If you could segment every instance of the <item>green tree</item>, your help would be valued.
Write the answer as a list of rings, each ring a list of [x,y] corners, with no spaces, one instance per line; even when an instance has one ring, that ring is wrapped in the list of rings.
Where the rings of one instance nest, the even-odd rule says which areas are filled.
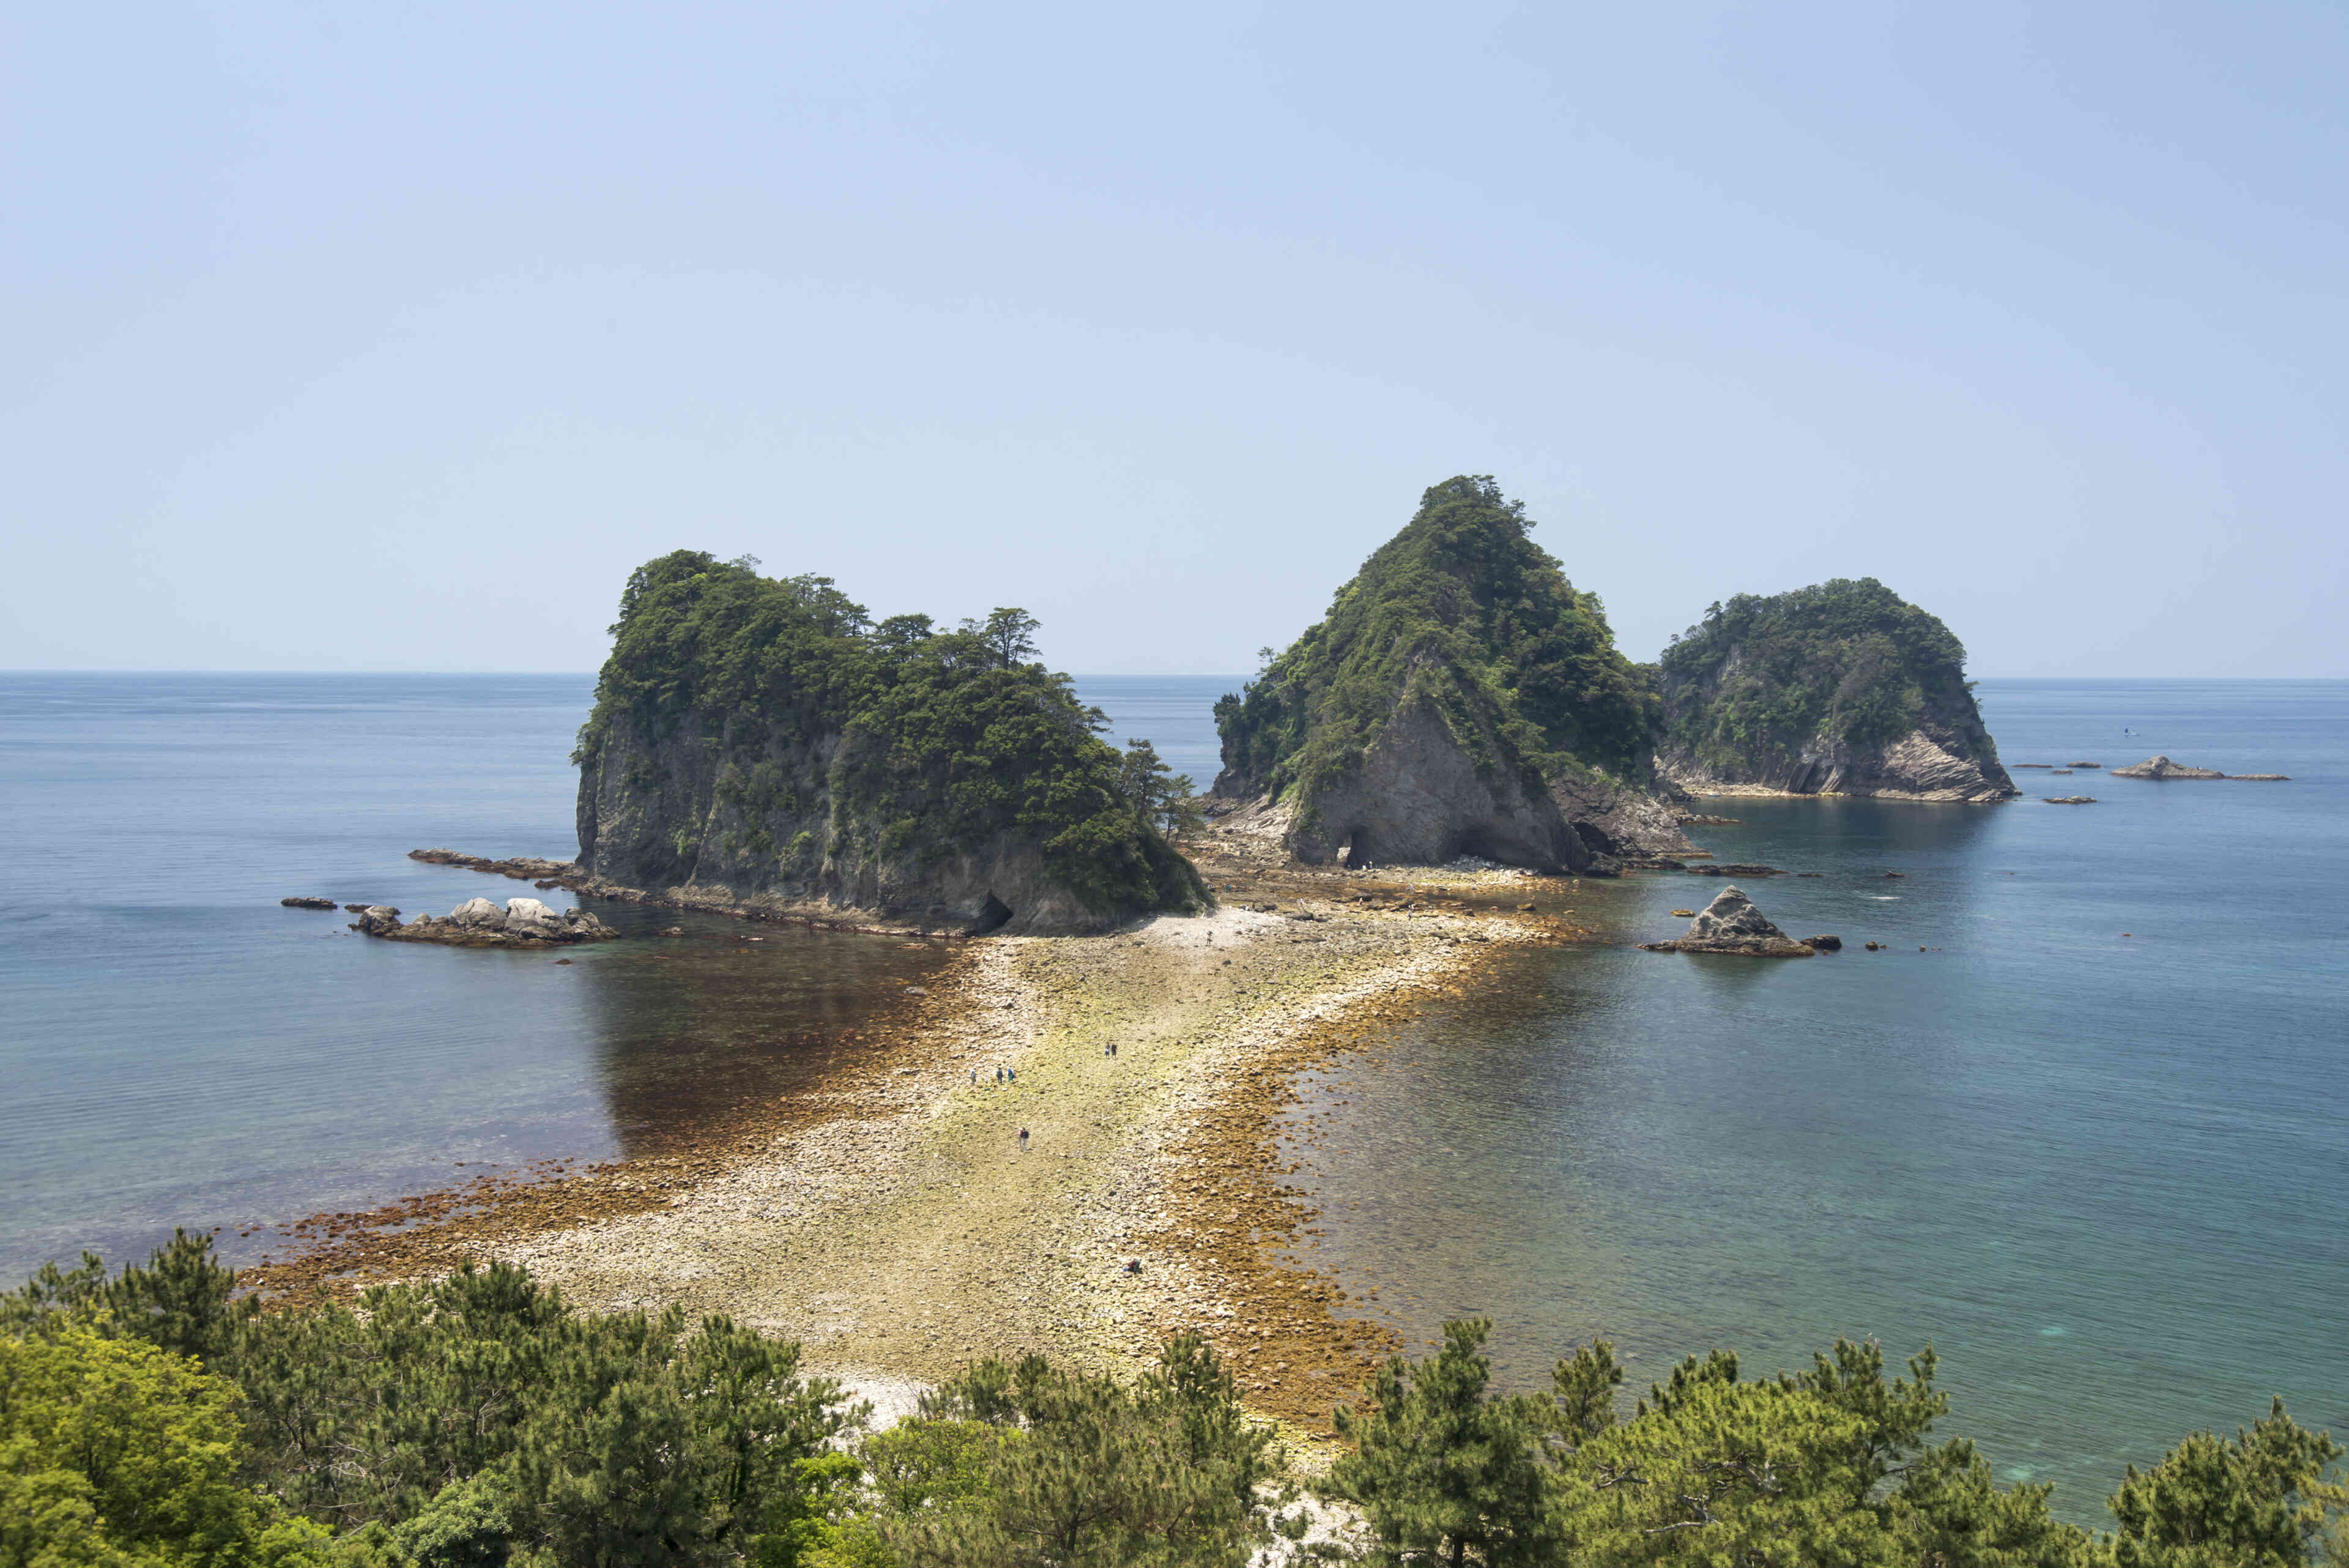
[[[102,1324],[101,1333],[130,1334],[171,1353],[209,1361],[224,1354],[234,1342],[240,1327],[257,1313],[257,1303],[234,1299],[235,1273],[213,1259],[210,1236],[177,1229],[171,1241],[154,1250],[146,1266],[126,1265],[119,1276],[109,1277],[102,1259],[85,1251],[78,1267],[67,1272],[48,1262],[21,1289],[0,1295],[0,1333],[21,1334],[57,1315]]]
[[[1358,1503],[1380,1544],[1379,1561],[1395,1563],[1431,1560],[1451,1564],[1535,1564],[1560,1561],[1539,1438],[1559,1422],[1557,1413],[1534,1397],[1497,1396],[1489,1391],[1490,1364],[1481,1352],[1491,1327],[1487,1319],[1446,1324],[1440,1352],[1415,1366],[1401,1355],[1389,1359],[1364,1390],[1371,1407],[1366,1414],[1341,1406],[1335,1414],[1339,1430],[1360,1445],[1333,1466],[1328,1478],[1331,1492]]]
[[[1161,759],[1150,741],[1137,737],[1129,740],[1121,762],[1121,789],[1125,799],[1133,805],[1143,821],[1170,840],[1196,830],[1205,821],[1195,799],[1194,781],[1187,775],[1176,774]]]
[[[1028,660],[1038,651],[1033,634],[1040,628],[1040,620],[1019,607],[997,607],[982,621],[966,619],[960,629],[983,642],[999,667],[1008,670]]]
[[[238,1483],[236,1390],[186,1358],[87,1320],[53,1323],[39,1334],[0,1339],[0,1562],[14,1564],[254,1564],[315,1555],[324,1545],[320,1532],[287,1521],[274,1502]]]
[[[2117,1524],[2112,1550],[2118,1568],[2302,1568],[2323,1550],[2327,1511],[2349,1503],[2349,1491],[2323,1480],[2324,1469],[2345,1452],[2327,1433],[2311,1433],[2291,1419],[2279,1397],[2267,1417],[2229,1440],[2206,1431],[2190,1435],[2147,1472],[2131,1466],[2108,1503]]]
[[[1009,1428],[989,1457],[983,1483],[958,1496],[943,1500],[926,1487],[916,1509],[897,1512],[884,1524],[883,1536],[912,1563],[962,1568],[1229,1565],[1244,1563],[1257,1535],[1256,1489],[1277,1470],[1268,1432],[1246,1419],[1231,1378],[1202,1341],[1185,1334],[1167,1345],[1157,1366],[1133,1387],[1052,1366],[1033,1355],[1015,1365],[985,1361],[943,1388],[927,1403],[932,1421],[976,1421]]]

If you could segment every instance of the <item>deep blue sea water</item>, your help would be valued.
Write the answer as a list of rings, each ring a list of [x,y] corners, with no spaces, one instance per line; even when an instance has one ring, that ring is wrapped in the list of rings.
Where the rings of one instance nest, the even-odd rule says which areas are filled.
[[[2056,1479],[2064,1511],[2087,1519],[2126,1459],[2147,1459],[2191,1427],[2249,1421],[2280,1391],[2303,1419],[2349,1433],[2349,944],[2329,906],[2349,860],[2349,683],[1982,681],[1983,710],[2008,761],[2129,763],[2156,751],[2228,771],[2290,773],[2292,784],[2166,784],[2018,773],[2033,799],[1998,807],[1730,799],[1710,808],[1741,821],[1696,832],[1722,857],[1822,873],[1747,887],[1783,926],[1845,935],[1841,956],[1774,964],[1638,952],[1719,883],[1672,875],[1582,884],[1578,908],[1619,942],[1514,955],[1466,1002],[1324,1077],[1309,1104],[1330,1131],[1299,1149],[1329,1211],[1312,1262],[1382,1285],[1380,1305],[1417,1335],[1465,1311],[1492,1314],[1503,1372],[1531,1383],[1571,1341],[1607,1332],[1652,1376],[1686,1351],[1734,1345],[1756,1370],[1797,1364],[1839,1334],[1875,1334],[1898,1355],[1932,1340],[1965,1431],[2010,1475]],[[606,945],[559,968],[542,957],[372,944],[275,901],[295,892],[440,911],[475,893],[523,889],[403,858],[419,845],[562,857],[573,852],[570,742],[588,701],[589,678],[0,675],[0,809],[13,832],[0,871],[0,1270],[12,1276],[88,1242],[123,1256],[180,1222],[236,1229],[379,1199],[545,1154],[604,1157],[802,1082],[880,994],[933,961],[869,939]],[[1204,785],[1216,769],[1209,707],[1226,678],[1081,679],[1081,693]],[[2034,797],[2073,792],[2101,804],[2055,808]]]

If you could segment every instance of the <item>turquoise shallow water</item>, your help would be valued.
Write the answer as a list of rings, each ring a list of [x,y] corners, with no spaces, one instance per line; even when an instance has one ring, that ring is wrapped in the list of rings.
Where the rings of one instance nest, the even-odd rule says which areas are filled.
[[[2304,1421],[2349,1432],[2349,941],[2328,914],[2349,854],[2349,689],[2338,683],[1982,683],[1985,713],[2009,760],[2134,762],[2157,750],[2229,772],[2287,772],[2292,784],[2169,783],[2018,773],[2033,799],[1990,808],[1854,801],[1713,800],[1704,808],[1741,821],[1692,831],[1722,858],[1819,873],[1742,883],[1787,930],[1844,935],[1843,954],[1782,962],[1645,953],[1625,944],[1540,951],[1505,963],[1474,1001],[1433,1016],[1388,1057],[1340,1064],[1308,1098],[1327,1136],[1298,1147],[1330,1214],[1313,1262],[1385,1286],[1379,1305],[1415,1338],[1452,1315],[1491,1314],[1504,1373],[1531,1384],[1569,1343],[1605,1333],[1633,1352],[1635,1380],[1713,1345],[1737,1347],[1753,1371],[1800,1365],[1839,1334],[1876,1335],[1897,1358],[1932,1341],[1956,1403],[1950,1428],[1975,1437],[2006,1476],[2055,1480],[2065,1512],[2090,1521],[2127,1460],[2147,1461],[2192,1428],[2248,1423],[2280,1392]],[[1660,874],[1582,887],[1578,907],[1623,943],[1675,934],[1720,881]],[[2092,794],[2095,806],[2052,807],[2038,795]]]
[[[1712,807],[1741,822],[1697,832],[1722,857],[1822,873],[1748,886],[1782,925],[1854,940],[1842,956],[1775,964],[1651,954],[1613,944],[1520,954],[1379,1060],[1340,1064],[1310,1098],[1330,1133],[1299,1149],[1330,1213],[1312,1262],[1383,1283],[1381,1304],[1417,1335],[1459,1312],[1493,1314],[1504,1372],[1531,1383],[1570,1341],[1608,1332],[1652,1376],[1684,1352],[1733,1344],[1758,1368],[1796,1364],[1841,1332],[1939,1347],[1964,1430],[2008,1473],[2056,1479],[2066,1511],[2088,1519],[2125,1459],[2147,1459],[2190,1427],[2250,1420],[2280,1391],[2305,1420],[2349,1431],[2349,944],[2328,910],[2349,855],[2349,684],[1982,682],[1985,713],[2009,760],[2130,762],[2157,750],[2232,772],[2287,772],[2291,784],[2168,784],[2018,774],[2032,794],[2090,793],[2091,808],[1733,800]],[[418,845],[566,857],[572,850],[570,743],[591,690],[588,677],[191,677],[0,675],[0,806],[15,831],[0,878],[0,1265],[10,1275],[88,1242],[120,1256],[181,1220],[234,1228],[440,1185],[464,1162],[616,1154],[806,1081],[874,1003],[934,961],[862,938],[611,945],[560,969],[541,959],[369,944],[274,900],[300,891],[436,910],[512,885],[403,859]],[[1212,678],[1090,679],[1079,690],[1203,784],[1215,772]],[[1583,885],[1579,908],[1623,942],[1671,933],[1717,883],[1661,876]]]

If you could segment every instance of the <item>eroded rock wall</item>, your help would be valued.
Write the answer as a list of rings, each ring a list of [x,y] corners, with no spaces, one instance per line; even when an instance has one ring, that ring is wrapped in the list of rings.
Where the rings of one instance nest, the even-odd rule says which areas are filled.
[[[886,852],[878,836],[837,817],[830,780],[846,741],[834,732],[792,745],[771,739],[744,747],[731,735],[712,735],[690,714],[666,736],[651,738],[632,726],[615,726],[595,756],[584,762],[576,812],[582,871],[622,887],[794,908],[812,903],[879,917],[1017,934],[1077,933],[1112,929],[1131,917],[1131,910],[1092,909],[1047,874],[1038,848],[1001,834],[974,848],[914,864]]]

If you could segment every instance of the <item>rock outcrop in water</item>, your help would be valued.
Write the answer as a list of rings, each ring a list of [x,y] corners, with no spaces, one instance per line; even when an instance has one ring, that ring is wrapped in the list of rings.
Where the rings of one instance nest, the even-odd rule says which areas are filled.
[[[367,935],[396,940],[472,947],[549,947],[618,939],[619,934],[588,912],[576,909],[556,912],[536,898],[514,898],[502,909],[488,898],[476,897],[466,901],[443,918],[423,917],[403,925],[398,909],[373,905],[362,910],[351,928]]]
[[[1531,541],[1521,505],[1505,500],[1490,478],[1458,477],[1427,490],[1416,516],[1337,592],[1329,614],[1216,710],[1225,763],[1214,794],[1278,825],[1291,853],[1309,863],[1441,865],[1462,854],[1541,870],[1612,870],[1615,857],[1691,850],[1673,810],[1653,792],[1651,764],[1656,703],[1642,676],[1617,649],[1597,596],[1576,590],[1554,560]]]
[[[578,869],[597,883],[676,895],[676,903],[854,910],[915,923],[1023,933],[1103,930],[1148,911],[1196,909],[1212,901],[1204,883],[1163,833],[1164,783],[1102,741],[1066,679],[1026,659],[1033,619],[1001,609],[986,624],[942,633],[921,615],[874,623],[824,578],[765,579],[749,564],[681,551],[642,566],[629,580],[593,713],[579,740]]]
[[[1664,729],[1656,761],[1661,773],[1684,789],[1806,794],[1835,794],[1953,802],[2000,802],[2019,794],[1999,760],[1963,675],[1964,648],[1940,621],[1872,579],[1839,580],[1770,597],[1741,595],[1713,609],[1667,649],[1658,666]]]
[[[1725,887],[1694,919],[1682,938],[1640,945],[1648,950],[1796,958],[1814,956],[1814,946],[1792,939],[1764,917],[1743,891],[1733,885]]]
[[[2137,764],[2110,770],[2107,777],[2161,780],[2220,780],[2229,776],[2220,772],[2177,763],[2165,754],[2158,754]]]

